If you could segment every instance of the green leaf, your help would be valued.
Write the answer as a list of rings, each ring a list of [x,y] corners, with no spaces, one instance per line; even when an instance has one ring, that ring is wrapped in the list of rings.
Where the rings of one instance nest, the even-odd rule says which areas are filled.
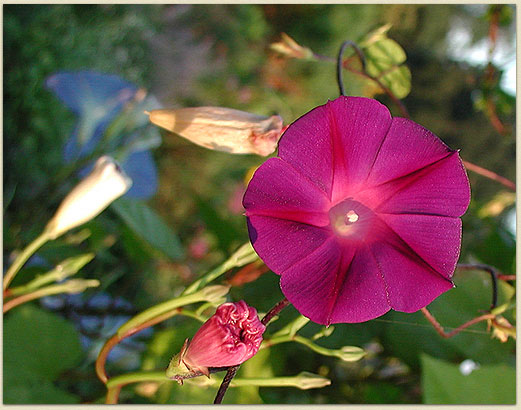
[[[364,404],[404,404],[404,397],[403,390],[399,387],[391,383],[381,381],[377,381],[371,384],[366,384],[363,389]]]
[[[181,244],[177,236],[160,216],[151,208],[141,201],[120,198],[111,205],[112,208],[137,235],[148,243],[154,248],[160,251],[173,260],[178,260],[184,258],[184,252]]]
[[[456,273],[455,278],[456,288],[444,294],[429,306],[430,311],[435,315],[442,325],[451,328],[455,328],[467,321],[481,314],[490,307],[492,292],[492,282],[489,274],[481,271],[462,271]],[[514,345],[512,341],[501,343],[496,339],[492,339],[489,333],[485,334],[473,334],[472,331],[486,332],[487,328],[486,322],[482,322],[469,328],[470,332],[463,332],[451,338],[447,339],[447,343],[457,350],[462,355],[485,364],[498,363],[508,361]],[[508,302],[514,296],[515,288],[503,281],[498,281],[498,305]]]
[[[380,81],[392,91],[395,96],[399,99],[405,98],[409,94],[411,87],[411,74],[409,68],[404,65],[399,66],[395,66],[384,72],[380,74]]]
[[[516,404],[516,387],[515,383],[516,373],[514,368],[504,364],[499,365],[481,366],[466,376],[461,372],[458,365],[435,359],[427,355],[421,355],[422,371],[423,402],[427,404]]]
[[[80,402],[80,398],[56,387],[49,380],[37,378],[20,378],[17,373],[4,373],[4,404],[72,404]]]
[[[514,274],[516,270],[511,268],[515,266],[516,246],[515,237],[502,225],[491,219],[492,220],[485,220],[482,229],[482,234],[485,237],[472,246],[471,250],[481,262],[495,267],[505,274]]]
[[[62,371],[76,365],[82,354],[78,333],[71,323],[55,315],[30,305],[24,305],[13,311],[6,319],[4,323],[4,368],[19,368],[28,374],[36,374],[54,380]]]
[[[387,25],[379,28],[367,34],[360,43],[362,49],[366,58],[366,70],[372,76],[380,80],[383,85],[390,89],[395,96],[400,99],[405,97],[409,94],[411,87],[411,74],[409,69],[404,64],[406,60],[406,54],[402,47],[395,41],[387,37],[387,31],[391,26]]]
[[[78,334],[72,324],[55,315],[30,305],[24,305],[9,313],[4,323],[4,365],[3,369],[4,379],[4,401],[11,403],[71,403],[79,401],[72,395],[56,388],[51,384],[64,371],[76,365],[83,355]]]
[[[406,60],[406,55],[404,50],[398,43],[391,39],[384,37],[370,45],[365,50],[364,49],[368,64],[367,70],[373,75],[378,75],[381,70],[390,68],[390,67],[404,63]]]

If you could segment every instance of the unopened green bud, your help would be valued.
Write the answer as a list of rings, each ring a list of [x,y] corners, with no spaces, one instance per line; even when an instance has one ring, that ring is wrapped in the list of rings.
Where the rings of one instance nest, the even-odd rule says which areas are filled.
[[[84,291],[89,288],[96,287],[100,286],[100,282],[97,280],[71,279],[73,280],[68,281],[64,283],[64,292],[71,294],[80,293]]]
[[[296,377],[297,384],[299,388],[304,390],[316,388],[321,388],[327,386],[331,384],[331,380],[319,375],[307,372],[300,372]]]
[[[363,357],[365,356],[366,352],[361,348],[354,346],[343,346],[341,349],[337,350],[335,356],[339,357],[341,360],[350,362],[359,360]]]

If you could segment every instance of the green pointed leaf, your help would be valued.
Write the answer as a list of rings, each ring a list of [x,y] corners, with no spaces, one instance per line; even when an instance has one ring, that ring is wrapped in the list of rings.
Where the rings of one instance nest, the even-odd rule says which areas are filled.
[[[4,375],[6,370],[21,369],[28,374],[37,374],[53,380],[64,370],[75,365],[81,357],[82,352],[79,340],[79,336],[73,325],[60,317],[30,305],[23,305],[9,314],[4,323]]]
[[[411,88],[411,75],[410,71],[407,66],[401,65],[403,66],[394,66],[380,75],[380,81],[391,90],[394,95],[399,99],[406,97],[409,93]]]
[[[422,381],[424,404],[431,404],[516,404],[516,372],[514,368],[504,364],[498,365],[481,366],[466,375],[461,372],[458,364],[453,364],[440,360],[435,359],[427,355],[421,355],[422,369]]]
[[[185,255],[178,237],[160,216],[151,208],[143,202],[135,200],[129,200],[124,198],[120,198],[111,205],[116,212],[133,231],[137,235],[154,248],[160,251],[173,260],[179,260]]]
[[[410,71],[404,64],[407,58],[404,50],[397,42],[387,37],[387,31],[391,26],[387,25],[379,28],[367,34],[360,43],[360,45],[366,57],[366,69],[369,74],[376,78],[394,94],[399,99],[403,98],[409,94],[411,87],[411,75]]]
[[[339,349],[331,349],[320,346],[314,343],[310,340],[304,337],[298,335],[293,337],[293,340],[298,343],[302,344],[306,346],[315,352],[325,356],[329,356],[336,357],[344,361],[350,362],[359,360],[365,356],[366,352],[362,348],[355,346],[344,346]]]
[[[402,47],[395,41],[386,37],[382,37],[381,39],[371,44],[364,50],[368,63],[367,70],[373,75],[378,75],[380,71],[387,69],[393,66],[401,64],[406,61],[406,54]]]

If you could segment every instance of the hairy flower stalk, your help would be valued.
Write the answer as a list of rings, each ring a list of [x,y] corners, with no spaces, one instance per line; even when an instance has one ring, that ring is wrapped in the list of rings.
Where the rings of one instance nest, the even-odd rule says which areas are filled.
[[[166,372],[167,377],[180,381],[189,374],[200,372],[209,377],[209,368],[234,366],[242,363],[252,357],[258,352],[262,339],[265,327],[258,318],[256,309],[247,305],[243,300],[235,303],[225,303],[218,307],[215,314],[198,330],[190,342],[186,340],[179,354],[173,357]]]

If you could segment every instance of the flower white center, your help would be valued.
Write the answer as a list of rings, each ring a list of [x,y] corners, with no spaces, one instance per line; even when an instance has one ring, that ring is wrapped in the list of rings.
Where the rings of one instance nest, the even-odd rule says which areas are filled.
[[[346,225],[357,221],[359,217],[357,213],[355,211],[351,210],[345,214],[345,223]]]
[[[330,225],[333,231],[341,240],[350,242],[355,241],[365,241],[370,239],[369,233],[372,229],[375,221],[375,217],[373,212],[363,204],[351,198],[348,198],[343,201],[333,206],[329,211]]]
[[[339,215],[335,218],[334,227],[337,233],[343,236],[350,236],[353,232],[353,224],[358,221],[359,215],[353,210],[349,210],[347,213]]]

